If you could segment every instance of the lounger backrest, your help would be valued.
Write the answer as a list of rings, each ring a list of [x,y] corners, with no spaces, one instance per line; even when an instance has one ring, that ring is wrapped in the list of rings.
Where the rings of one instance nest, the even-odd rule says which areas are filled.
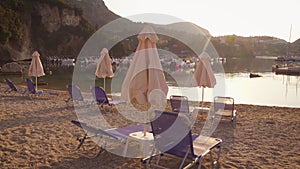
[[[11,90],[16,91],[17,91],[17,89],[13,83],[13,82],[6,78],[5,77],[5,81],[10,88]]]
[[[174,112],[176,112],[189,113],[189,109],[188,98],[186,96],[182,96],[172,95],[171,94],[170,99],[172,110]]]
[[[31,79],[27,78],[26,77],[26,82],[28,91],[33,94],[37,93],[36,92],[34,84]]]
[[[99,103],[104,104],[109,104],[109,102],[107,96],[105,92],[101,87],[95,86],[93,88],[92,86],[92,91],[94,99]]]
[[[74,85],[69,84],[68,86],[67,84],[67,89],[69,93],[69,94],[74,101],[82,101],[84,100],[79,87]]]
[[[188,125],[184,122],[177,112],[167,112],[155,111],[156,117],[151,123],[152,131],[154,136],[155,142],[155,146],[159,151],[168,153],[179,157],[184,157],[188,151],[188,157],[194,157],[193,145],[192,138],[191,130],[190,130]],[[186,133],[183,137],[182,133]]]
[[[216,96],[214,99],[214,110],[217,111],[221,109],[222,110],[227,110],[234,111],[234,99],[230,97],[226,97]]]

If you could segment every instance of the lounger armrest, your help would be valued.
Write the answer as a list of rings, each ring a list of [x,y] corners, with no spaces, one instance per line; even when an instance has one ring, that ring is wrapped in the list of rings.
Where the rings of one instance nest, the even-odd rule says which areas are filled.
[[[233,110],[233,115],[235,118],[237,114],[237,110]]]
[[[86,131],[96,134],[105,135],[113,138],[118,140],[121,138],[119,138],[114,134],[112,134],[104,130],[95,128],[91,126],[89,126],[85,123],[73,120],[71,122],[77,126],[84,129],[84,130],[88,130]]]
[[[38,91],[37,90],[35,94],[44,94],[57,95],[60,93],[56,92],[51,92],[39,90]]]
[[[110,103],[108,104],[116,105],[120,104],[124,104],[127,102],[123,100],[112,100],[108,102]]]

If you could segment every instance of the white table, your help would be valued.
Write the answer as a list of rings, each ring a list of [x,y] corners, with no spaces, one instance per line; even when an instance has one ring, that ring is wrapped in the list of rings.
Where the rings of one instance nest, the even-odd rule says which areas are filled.
[[[151,147],[153,146],[154,138],[152,133],[146,132],[146,134],[144,137],[144,132],[142,131],[138,131],[140,132],[135,132],[130,134],[127,139],[123,154],[124,158],[126,156],[129,142],[134,141],[138,142],[140,147],[140,151],[143,158],[146,157],[150,156],[151,151],[152,151]]]

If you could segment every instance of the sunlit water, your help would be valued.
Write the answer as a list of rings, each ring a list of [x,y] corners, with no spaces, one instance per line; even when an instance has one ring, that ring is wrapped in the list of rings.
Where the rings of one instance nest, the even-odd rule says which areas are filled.
[[[204,101],[212,102],[215,95],[216,96],[229,96],[235,98],[235,103],[242,104],[247,104],[292,107],[300,107],[300,93],[299,89],[300,85],[300,76],[275,75],[275,73],[271,72],[271,67],[274,61],[270,60],[237,60],[227,61],[227,63],[223,64],[225,70],[232,72],[246,72],[244,73],[215,73],[217,83],[214,88],[204,88]],[[202,88],[196,87],[184,87],[189,86],[192,73],[183,71],[181,72],[175,72],[171,73],[166,77],[169,88],[167,99],[171,95],[185,95],[192,101],[202,101]],[[44,88],[66,90],[66,85],[72,83],[73,69],[72,67],[67,68],[65,67],[54,68],[48,69],[53,71],[51,76],[46,67],[46,76],[39,78],[48,83],[46,86],[40,86],[40,88]],[[116,72],[115,76],[111,79],[107,79],[106,82],[108,82],[107,87],[111,83],[111,88],[107,88],[107,92],[110,92],[114,95],[120,95],[121,86],[127,71],[121,70]],[[103,79],[95,79],[94,71],[93,67],[88,74],[79,75],[81,80],[77,85],[81,86],[87,81],[95,81],[94,85],[103,86]],[[17,85],[25,85],[25,81],[26,75],[21,76],[11,75],[10,76],[0,75],[1,80],[8,77]],[[249,78],[249,72],[261,74],[263,77],[255,78]],[[213,64],[213,69],[216,70],[217,64]],[[91,82],[86,89],[91,89]],[[174,84],[174,78],[178,82]],[[182,86],[181,82],[185,83]],[[173,81],[169,78],[172,77]]]
[[[269,73],[259,73],[264,77],[256,78],[249,78],[249,73],[236,73],[230,74],[228,73],[224,75],[220,74],[216,74],[217,84],[214,88],[204,88],[204,101],[213,101],[213,96],[225,96],[234,97],[235,103],[242,104],[266,105],[271,106],[298,107],[300,107],[300,77],[298,76],[275,75],[275,74],[271,72]],[[175,87],[169,86],[169,90],[168,97],[173,94],[178,94],[188,96],[189,100],[198,101],[202,101],[202,89],[197,87],[192,88],[182,87]]]
[[[275,74],[271,72],[266,73],[259,73],[263,77],[255,78],[249,78],[249,73],[237,73],[215,74],[217,81],[215,88],[204,88],[204,101],[212,102],[215,95],[216,96],[229,96],[235,98],[235,103],[242,104],[247,104],[262,105],[275,106],[296,107],[300,107],[300,76],[275,75]],[[185,95],[192,101],[202,101],[202,88],[196,87],[189,87],[175,86],[170,82],[168,82],[169,90],[167,97],[171,95]],[[40,88],[44,88],[66,90],[66,85],[72,82],[72,74],[68,73],[57,75],[54,74],[43,77],[41,78],[49,84],[46,86],[40,86]],[[25,85],[25,76],[7,76],[1,75],[0,78],[9,77],[16,85]],[[120,95],[120,90],[122,79],[117,76],[113,78],[112,82],[118,86],[112,91],[114,95]],[[96,85],[102,86],[104,82],[97,80]]]

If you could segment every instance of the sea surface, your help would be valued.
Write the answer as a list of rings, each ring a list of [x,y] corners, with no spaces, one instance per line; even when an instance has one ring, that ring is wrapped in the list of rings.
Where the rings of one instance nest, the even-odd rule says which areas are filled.
[[[236,104],[246,104],[290,107],[300,107],[300,76],[277,75],[271,71],[275,61],[271,59],[236,59],[228,60],[225,62],[214,62],[212,65],[217,82],[216,86],[213,88],[207,88],[203,89],[198,87],[192,87],[188,84],[192,76],[192,71],[188,70],[179,70],[175,72],[168,72],[166,75],[167,82],[169,87],[169,91],[167,97],[171,95],[184,95],[193,101],[202,101],[202,94],[204,94],[203,100],[211,102],[213,101],[214,96],[224,96],[233,97]],[[47,85],[38,87],[42,88],[66,90],[66,85],[72,83],[74,66],[69,66],[45,65],[46,76],[38,78],[38,80],[48,83]],[[79,86],[86,85],[90,85],[86,88],[90,88],[93,84],[103,87],[103,79],[95,79],[94,72],[95,67],[92,66],[83,72],[75,74],[77,80],[76,82]],[[115,95],[120,95],[121,86],[126,74],[126,70],[123,68],[116,71],[114,78],[106,78],[106,91]],[[25,75],[0,75],[0,79],[9,78],[17,85],[25,85],[25,79],[29,77]],[[263,77],[253,78],[249,77],[249,73],[255,73],[260,75]],[[87,81],[93,82],[88,84]]]
[[[217,84],[214,88],[204,88],[204,91],[200,88],[181,87],[177,87],[169,86],[169,91],[168,96],[174,94],[179,94],[188,96],[189,100],[200,101],[202,100],[202,90],[204,93],[204,101],[213,101],[213,96],[225,96],[234,97],[235,103],[242,104],[264,105],[271,106],[294,107],[300,107],[300,77],[298,76],[275,75],[274,73],[270,72],[263,72],[265,73],[256,72],[263,76],[258,78],[249,78],[249,73],[226,73],[225,75],[221,74],[216,74]]]

